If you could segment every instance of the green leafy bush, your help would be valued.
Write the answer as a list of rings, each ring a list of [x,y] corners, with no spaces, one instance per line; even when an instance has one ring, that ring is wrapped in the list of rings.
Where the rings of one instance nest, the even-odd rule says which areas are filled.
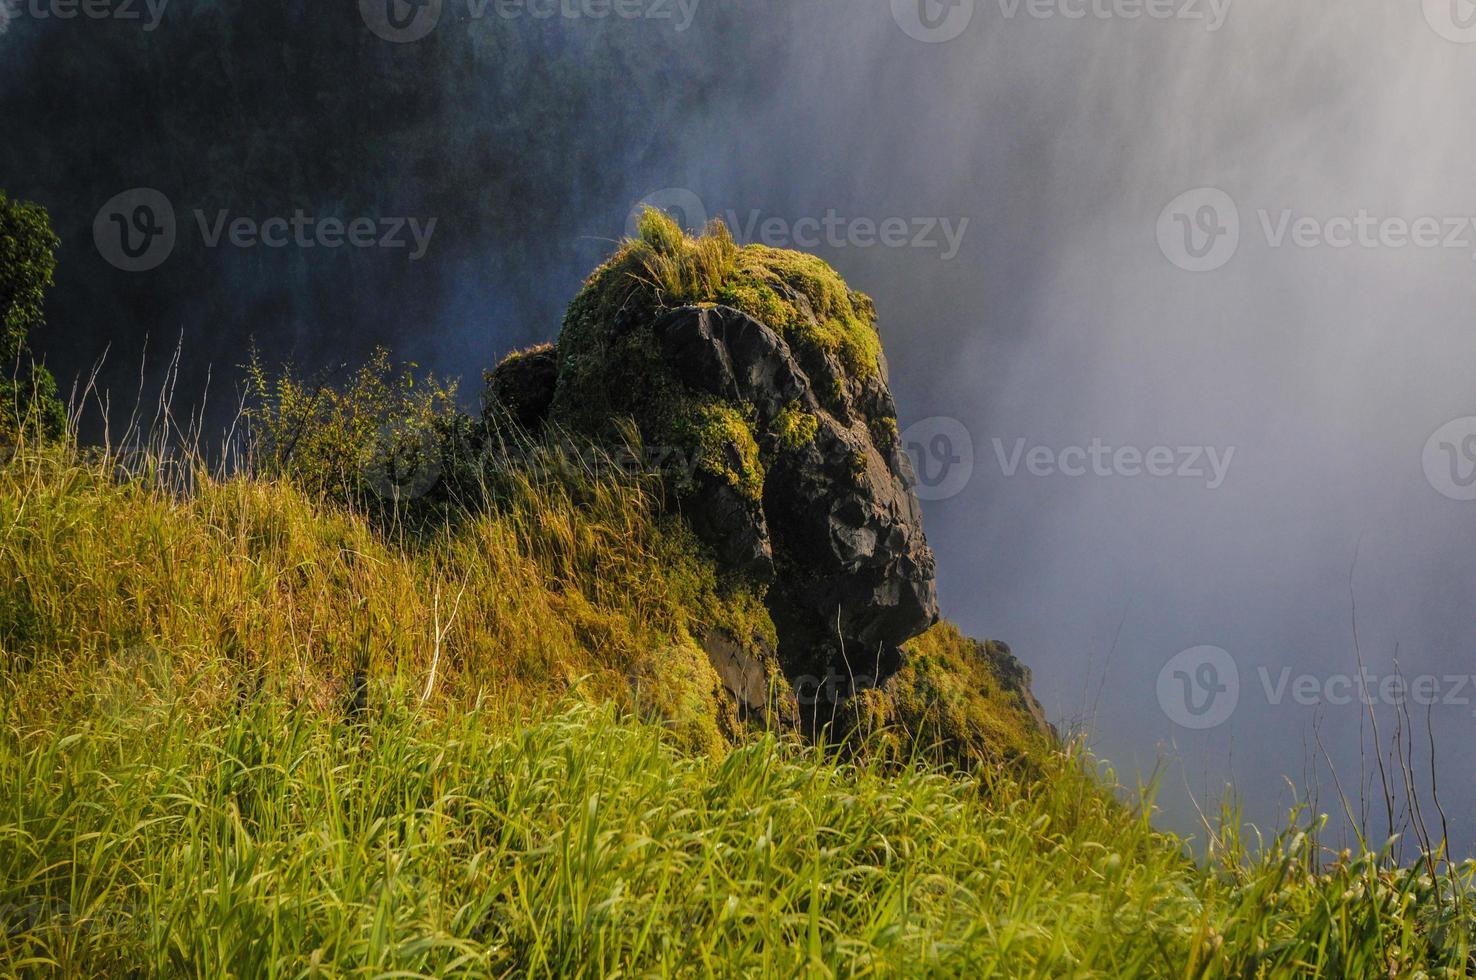
[[[253,399],[248,410],[254,466],[265,476],[290,479],[307,492],[378,511],[423,498],[437,486],[445,474],[448,444],[457,429],[456,382],[442,383],[433,376],[417,378],[413,363],[395,368],[386,349],[378,348],[367,362],[350,372],[345,382],[337,385],[326,379],[304,380],[289,366],[272,377],[255,350],[247,367],[248,390]]]
[[[53,377],[47,369],[33,361],[28,339],[45,326],[44,302],[46,293],[52,286],[59,240],[52,230],[47,212],[38,205],[9,199],[0,190],[0,440],[11,446],[25,429],[51,440],[62,435],[67,420]]]

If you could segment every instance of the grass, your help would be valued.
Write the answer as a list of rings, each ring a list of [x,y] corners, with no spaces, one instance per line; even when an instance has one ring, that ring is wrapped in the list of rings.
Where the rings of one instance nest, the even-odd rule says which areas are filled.
[[[1128,794],[1077,749],[1037,750],[1033,766],[985,765],[970,774],[939,768],[887,728],[847,754],[723,725],[710,671],[691,638],[710,622],[754,620],[747,592],[727,593],[679,525],[665,524],[641,482],[543,447],[489,478],[486,509],[424,536],[399,535],[282,483],[193,472],[162,482],[118,473],[119,459],[24,447],[0,473],[0,976],[42,976],[959,976],[1468,976],[1472,971],[1471,864],[1426,873],[1394,867],[1389,852],[1331,855],[1319,844],[1319,823],[1296,815],[1285,832],[1261,844],[1227,807],[1204,862],[1152,824],[1151,785]],[[923,719],[965,724],[941,677],[963,653],[947,630],[921,641],[907,687]]]
[[[0,730],[0,900],[5,926],[0,973],[64,975],[273,976],[608,976],[641,973],[694,976],[1466,976],[1469,920],[1436,903],[1436,884],[1366,856],[1317,871],[1309,836],[1278,839],[1260,856],[1199,868],[1144,815],[1113,802],[1076,758],[1059,757],[1041,779],[1021,783],[1001,773],[984,782],[927,768],[838,764],[820,752],[765,735],[719,758],[683,752],[659,730],[605,708],[575,705],[532,724],[512,726],[500,711],[424,712],[411,694],[376,691],[363,718],[347,722],[280,698],[135,697],[126,711],[95,711],[66,729],[35,728],[18,701],[9,701]],[[202,686],[224,684],[227,674],[213,670]]]
[[[376,529],[367,520],[282,482],[257,479],[216,480],[195,472],[188,493],[114,475],[118,459],[85,461],[66,450],[21,451],[0,474],[0,667],[26,679],[28,696],[43,702],[63,699],[92,683],[93,674],[142,644],[165,651],[183,672],[222,656],[243,676],[271,675],[272,682],[324,708],[343,699],[345,681],[357,672],[425,685],[434,672],[434,693],[461,704],[490,689],[511,705],[548,702],[579,684],[590,698],[614,700],[668,724],[692,748],[709,752],[725,745],[732,730],[716,696],[718,682],[696,639],[713,627],[746,638],[773,631],[760,601],[750,590],[726,587],[679,520],[662,516],[653,486],[620,470],[612,461],[539,444],[515,464],[484,470],[486,507],[421,536]],[[661,695],[632,689],[631,677],[659,677]]]

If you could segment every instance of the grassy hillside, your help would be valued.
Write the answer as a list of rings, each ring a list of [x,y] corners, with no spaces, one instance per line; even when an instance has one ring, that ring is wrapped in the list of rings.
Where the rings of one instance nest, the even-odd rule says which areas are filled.
[[[1375,855],[1328,855],[1312,833],[1290,833],[1249,854],[1227,826],[1207,866],[1189,860],[1184,843],[1152,829],[1147,804],[1122,805],[1080,754],[1021,742],[1033,765],[983,764],[968,776],[926,762],[931,739],[960,724],[1008,747],[1013,715],[970,717],[990,682],[947,628],[922,639],[900,681],[907,717],[876,719],[859,750],[839,755],[735,724],[693,636],[714,623],[757,622],[751,595],[726,589],[680,527],[656,516],[649,486],[546,448],[489,477],[487,508],[421,537],[367,521],[277,481],[120,478],[117,459],[83,459],[70,449],[23,450],[0,471],[0,974],[238,976],[435,975],[699,975],[1464,976],[1470,969],[1470,865],[1437,877],[1393,869]]]

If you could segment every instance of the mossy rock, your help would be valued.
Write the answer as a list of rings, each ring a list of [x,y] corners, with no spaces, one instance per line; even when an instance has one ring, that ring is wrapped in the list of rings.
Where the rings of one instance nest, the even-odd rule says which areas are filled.
[[[891,671],[901,662],[896,647],[937,620],[932,555],[925,542],[909,464],[900,447],[873,304],[816,256],[759,246],[738,247],[720,222],[689,238],[667,216],[648,210],[639,232],[591,275],[569,309],[557,344],[558,380],[549,419],[564,429],[607,441],[626,441],[634,429],[645,461],[662,472],[677,509],[712,551],[721,568],[767,592],[786,675],[823,674],[849,644]]]
[[[967,769],[996,765],[1029,767],[1058,739],[1030,688],[1030,674],[1003,643],[976,640],[963,635],[952,623],[942,622],[904,646],[901,669],[880,686],[856,692],[837,714],[842,735],[854,745],[905,760],[916,754]]]
[[[554,345],[545,343],[531,348],[511,353],[494,368],[483,375],[486,385],[483,409],[484,418],[490,425],[510,420],[525,430],[534,431],[543,425],[551,409],[558,378],[558,353]]]
[[[625,415],[641,421],[642,434],[665,454],[679,456],[692,469],[716,476],[753,501],[762,497],[763,473],[751,457],[733,461],[713,446],[728,434],[745,447],[754,441],[752,408],[693,393],[663,364],[651,330],[660,314],[683,307],[723,305],[744,312],[782,336],[800,362],[826,377],[825,394],[833,404],[843,399],[847,380],[877,377],[881,348],[871,299],[850,289],[830,266],[815,256],[757,245],[738,247],[722,222],[715,222],[698,238],[687,237],[667,215],[648,209],[641,219],[639,237],[628,241],[590,276],[566,314],[559,340],[559,371],[553,414],[564,424],[578,430],[610,432],[614,420]]]

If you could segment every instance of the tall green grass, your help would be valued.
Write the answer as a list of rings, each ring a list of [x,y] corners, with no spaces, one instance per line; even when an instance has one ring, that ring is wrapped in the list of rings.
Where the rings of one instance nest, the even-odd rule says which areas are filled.
[[[478,710],[429,716],[410,695],[376,691],[365,715],[349,722],[267,695],[202,710],[184,698],[139,696],[126,711],[95,712],[69,730],[35,730],[12,701],[0,729],[0,972],[8,974],[225,976],[626,975],[920,976],[1465,976],[1470,967],[1469,917],[1418,873],[1389,870],[1370,855],[1318,869],[1308,835],[1279,839],[1261,854],[1201,869],[1139,811],[1114,803],[1075,759],[1059,757],[1040,780],[972,779],[926,768],[839,764],[819,751],[765,735],[719,758],[682,751],[658,730],[606,708],[575,705],[526,727]]]
[[[0,665],[23,681],[34,704],[51,706],[147,650],[161,651],[178,672],[223,660],[239,673],[327,709],[343,701],[347,681],[358,673],[418,687],[435,702],[465,703],[479,696],[524,709],[561,697],[577,683],[588,697],[640,705],[696,749],[714,751],[725,743],[715,675],[695,639],[716,625],[746,636],[766,614],[752,593],[725,588],[680,520],[663,516],[651,485],[598,458],[584,458],[552,444],[533,447],[515,462],[487,469],[484,506],[436,529],[414,534],[386,529],[287,482],[246,477],[215,479],[188,456],[171,468],[155,455],[142,467],[113,453],[89,457],[67,447],[24,448],[0,470]],[[632,678],[660,681],[638,692]]]
[[[21,449],[0,471],[0,975],[75,976],[921,976],[1470,976],[1472,864],[1429,875],[1393,867],[1388,853],[1327,854],[1307,819],[1264,843],[1244,836],[1228,810],[1205,862],[1152,825],[1151,790],[1118,799],[1111,776],[1071,749],[1041,756],[1033,767],[991,766],[963,776],[888,752],[835,753],[771,734],[717,733],[716,696],[692,638],[711,618],[743,616],[678,526],[665,524],[639,484],[558,455],[522,463],[490,481],[486,509],[424,536],[399,538],[285,483],[194,473],[165,481],[68,448]],[[666,684],[655,701],[632,690],[634,677]]]

